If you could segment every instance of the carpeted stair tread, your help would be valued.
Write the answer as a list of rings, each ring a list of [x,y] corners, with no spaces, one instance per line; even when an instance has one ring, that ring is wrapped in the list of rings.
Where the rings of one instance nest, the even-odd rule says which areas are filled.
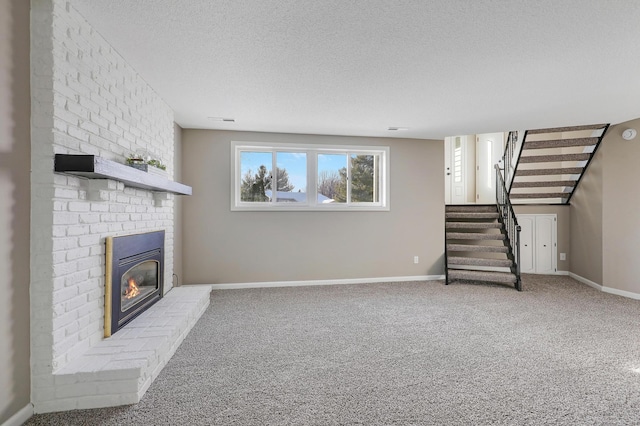
[[[512,265],[512,261],[508,259],[493,259],[483,258],[467,257],[449,256],[447,259],[449,265],[459,265],[482,266],[511,267]]]
[[[481,212],[477,213],[459,212],[445,212],[445,218],[450,219],[497,219],[500,215],[496,212]]]
[[[508,253],[508,247],[504,246],[475,245],[461,244],[447,244],[447,250],[454,252],[480,252],[503,253]]]
[[[521,156],[519,162],[523,164],[550,162],[577,161],[582,161],[589,160],[591,156],[591,153],[581,153],[579,154],[571,154],[549,155],[525,156]]]
[[[463,240],[461,239],[470,240],[505,240],[505,235],[501,233],[484,233],[462,232],[447,232],[446,235],[447,239],[458,240]]]
[[[541,169],[534,169],[528,170],[518,169],[515,174],[515,176],[525,176],[548,175],[560,175],[581,174],[583,170],[583,167],[573,167],[569,168],[563,168]]]
[[[577,181],[571,180],[560,180],[558,181],[547,181],[525,182],[513,182],[511,188],[523,188],[544,187],[567,187],[565,186],[571,187],[575,186]]]
[[[496,212],[497,208],[495,204],[490,205],[449,205],[445,206],[445,211],[448,212]]]
[[[512,193],[508,196],[513,199],[526,199],[547,198],[568,198],[572,193]]]
[[[445,229],[498,229],[503,228],[501,224],[497,222],[492,222],[488,223],[486,222],[445,222]]]
[[[594,145],[598,142],[599,138],[597,137],[592,137],[588,138],[562,139],[547,140],[537,141],[525,141],[523,146],[523,150],[536,149],[559,148],[565,147],[584,146],[589,146]]]
[[[595,124],[593,125],[587,125],[567,127],[548,128],[540,129],[528,130],[526,134],[535,134],[554,133],[575,131],[586,130],[594,130],[601,129],[607,126],[607,124]]]
[[[508,283],[516,283],[517,279],[515,274],[504,272],[495,272],[454,269],[449,269],[448,274],[449,280],[456,279],[493,282]]]

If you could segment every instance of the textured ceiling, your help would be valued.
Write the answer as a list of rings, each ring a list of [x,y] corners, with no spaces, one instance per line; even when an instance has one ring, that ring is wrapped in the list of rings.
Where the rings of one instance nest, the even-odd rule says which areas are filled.
[[[430,138],[452,135],[602,122],[616,123],[640,117],[640,0],[292,0],[71,0],[72,5],[105,37],[175,111],[175,119],[182,127],[301,133]],[[236,123],[215,122],[206,117],[235,117]],[[406,131],[388,132],[388,126],[408,127]]]

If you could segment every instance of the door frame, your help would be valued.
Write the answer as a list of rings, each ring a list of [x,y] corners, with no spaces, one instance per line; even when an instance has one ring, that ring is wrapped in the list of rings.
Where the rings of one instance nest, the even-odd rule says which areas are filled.
[[[471,201],[469,192],[472,187],[474,192],[473,197],[475,199],[475,172],[471,172],[475,167],[475,142],[471,147],[470,137],[467,135],[457,135],[455,136],[445,137],[444,146],[445,198],[445,204],[464,204],[475,203],[475,200]],[[461,147],[460,170],[462,180],[460,184],[454,184],[454,156],[453,152],[454,148],[454,139],[460,138]],[[460,186],[462,190],[461,200],[454,200],[453,192],[456,186]],[[473,169],[468,168],[473,165]]]
[[[495,202],[495,184],[496,178],[494,165],[501,160],[504,152],[505,144],[505,136],[503,132],[497,132],[495,133],[477,134],[475,140],[476,153],[475,160],[475,202],[481,204],[489,204]],[[488,172],[491,176],[490,180],[493,193],[490,201],[480,200],[480,192],[482,181],[479,175],[481,164],[480,156],[482,155],[485,150],[480,148],[481,146],[481,140],[485,140],[487,139],[491,139],[493,143],[492,149],[490,153],[487,153],[490,159],[490,164]]]

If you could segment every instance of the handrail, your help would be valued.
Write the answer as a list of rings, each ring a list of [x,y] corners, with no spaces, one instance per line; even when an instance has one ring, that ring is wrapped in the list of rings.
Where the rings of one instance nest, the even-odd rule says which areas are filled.
[[[510,131],[508,135],[507,141],[504,152],[502,160],[504,171],[504,180],[506,184],[505,186],[510,190],[511,184],[513,180],[513,173],[515,168],[512,162],[514,154],[516,149],[518,138],[518,131]]]
[[[520,236],[521,228],[518,222],[512,205],[510,201],[509,196],[499,165],[495,164],[496,178],[496,203],[499,214],[499,219],[503,224],[507,233],[507,242],[509,246],[511,255],[514,256],[512,260],[514,264],[511,268],[512,273],[516,274],[516,280],[515,287],[518,291],[522,290],[520,266]],[[505,172],[507,167],[505,162]]]
[[[610,124],[611,123],[604,125],[601,135],[600,135],[596,144],[589,158],[583,168],[583,170],[578,179],[575,183],[573,189],[566,200],[564,204],[570,204],[570,201],[584,175],[600,145],[605,135],[609,128]]]

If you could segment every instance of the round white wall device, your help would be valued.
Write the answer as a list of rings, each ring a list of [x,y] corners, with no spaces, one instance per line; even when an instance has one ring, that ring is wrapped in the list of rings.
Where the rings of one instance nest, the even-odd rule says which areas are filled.
[[[635,138],[637,134],[637,131],[634,129],[629,128],[629,129],[624,130],[622,134],[623,139],[627,140],[631,140]]]

